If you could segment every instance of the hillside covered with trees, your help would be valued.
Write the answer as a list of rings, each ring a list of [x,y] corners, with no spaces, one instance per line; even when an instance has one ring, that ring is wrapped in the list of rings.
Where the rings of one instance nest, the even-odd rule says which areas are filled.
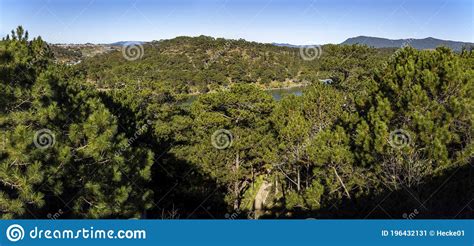
[[[162,87],[174,93],[193,94],[200,94],[218,90],[236,84],[254,84],[263,89],[306,85],[319,79],[334,78],[348,76],[351,69],[356,68],[369,70],[381,57],[387,57],[393,50],[381,50],[371,49],[355,46],[344,46],[328,45],[322,48],[313,50],[308,49],[310,59],[301,59],[301,52],[299,48],[279,47],[269,44],[263,44],[241,40],[229,40],[204,36],[198,37],[179,37],[169,40],[154,41],[141,45],[132,44],[114,52],[105,53],[88,59],[80,66],[82,70],[87,71],[87,80],[98,88],[103,90],[118,89],[127,86],[156,87]],[[358,57],[359,61],[352,59],[345,59],[354,53],[359,53]],[[332,69],[335,62],[341,62],[338,73]]]
[[[325,45],[316,59],[303,59],[300,48],[281,47],[238,40],[215,39],[210,37],[182,37],[138,45],[132,60],[124,51],[115,50],[88,58],[78,65],[70,66],[57,63],[51,46],[39,37],[30,39],[23,27],[19,27],[0,42],[0,119],[0,217],[8,218],[267,218],[473,218],[473,210],[466,209],[473,200],[474,146],[472,142],[474,118],[474,50],[453,51],[445,47],[421,51],[408,47],[401,49],[377,49],[356,45]],[[290,95],[277,102],[264,89],[302,85],[306,87],[302,96]],[[191,94],[201,94],[191,104],[182,103]],[[319,81],[328,78],[334,82],[329,84]]]

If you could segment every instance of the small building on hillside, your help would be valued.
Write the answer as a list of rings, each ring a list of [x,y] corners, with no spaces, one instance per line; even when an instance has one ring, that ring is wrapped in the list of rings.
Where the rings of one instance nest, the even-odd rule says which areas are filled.
[[[323,80],[320,79],[319,81],[324,84],[328,85],[333,83],[333,80],[331,79],[321,79]]]

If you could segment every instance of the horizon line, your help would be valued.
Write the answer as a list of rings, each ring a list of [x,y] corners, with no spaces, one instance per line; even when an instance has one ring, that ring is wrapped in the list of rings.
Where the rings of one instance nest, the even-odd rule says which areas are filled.
[[[341,44],[349,39],[363,37],[368,38],[372,38],[385,39],[390,41],[411,40],[435,39],[437,40],[451,42],[458,42],[470,44],[474,44],[474,42],[457,40],[445,39],[438,38],[431,36],[426,37],[422,38],[398,38],[394,39],[390,38],[373,36],[364,35],[360,35],[352,37],[347,38],[343,41],[338,43],[331,43],[333,42],[326,43],[298,44],[286,42],[280,42],[276,41],[270,42],[266,42],[244,39],[246,38],[233,38],[219,37],[208,35],[203,34],[199,35],[179,35],[171,38],[167,38],[148,40],[119,40],[111,42],[82,42],[78,43],[70,42],[50,42],[44,39],[42,39],[48,43],[55,45],[66,44],[73,44],[78,45],[85,44],[104,45],[108,45],[116,43],[125,42],[136,43],[138,42],[143,43],[158,42],[162,41],[171,40],[182,37],[195,38],[203,36],[208,37],[215,39],[236,40],[243,40],[247,42],[252,42],[262,44],[275,44],[297,46],[320,45],[337,45]],[[9,33],[2,36],[10,35]],[[43,38],[40,34],[39,37]]]

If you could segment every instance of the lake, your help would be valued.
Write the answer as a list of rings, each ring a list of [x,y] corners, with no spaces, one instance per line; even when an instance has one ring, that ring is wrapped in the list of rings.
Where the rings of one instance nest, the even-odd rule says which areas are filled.
[[[301,96],[305,87],[293,87],[291,88],[284,88],[272,89],[266,90],[266,92],[271,94],[274,100],[278,101],[282,99],[284,96],[291,95]],[[197,99],[199,95],[191,95],[183,104],[185,105],[190,104]]]
[[[281,100],[284,96],[288,95],[292,95],[301,96],[305,87],[291,87],[293,88],[288,88],[274,89],[266,90],[266,92],[270,93],[275,100],[277,101]]]

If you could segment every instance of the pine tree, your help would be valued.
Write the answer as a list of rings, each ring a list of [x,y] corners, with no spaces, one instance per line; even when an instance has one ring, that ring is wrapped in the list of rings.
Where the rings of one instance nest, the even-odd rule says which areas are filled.
[[[151,167],[153,163],[153,153],[146,148],[136,147],[132,144],[136,139],[127,138],[119,129],[116,118],[105,106],[97,93],[92,90],[83,90],[81,85],[85,83],[66,67],[53,65],[50,61],[52,57],[48,45],[39,38],[29,41],[22,27],[18,27],[13,39],[2,41],[0,45],[2,61],[0,69],[1,87],[1,103],[0,128],[8,140],[0,153],[0,210],[3,218],[30,217],[43,216],[47,211],[60,209],[67,212],[69,217],[91,217],[95,218],[114,217],[138,217],[152,207],[152,193],[147,184],[151,179]],[[148,122],[136,130],[138,135],[149,131],[150,126]]]
[[[31,215],[30,209],[38,208],[44,205],[44,193],[37,189],[44,179],[43,160],[37,154],[38,149],[34,143],[35,130],[34,123],[37,118],[35,104],[36,99],[32,93],[35,89],[33,85],[45,68],[42,64],[48,63],[51,58],[46,44],[39,38],[29,42],[21,26],[14,33],[12,30],[12,38],[0,42],[0,56],[2,57],[0,65],[0,127],[5,139],[4,145],[0,152],[0,210],[2,218],[13,218],[27,214]],[[48,140],[43,138],[38,141]]]
[[[381,175],[386,183],[397,187],[401,184],[408,186],[416,185],[424,177],[437,174],[452,167],[468,163],[473,150],[471,138],[473,118],[472,114],[474,77],[471,70],[463,70],[460,57],[447,48],[438,48],[433,51],[418,51],[412,48],[403,48],[389,62],[386,67],[375,75],[374,79],[379,88],[373,91],[366,105],[359,109],[360,119],[357,125],[354,146],[360,163],[373,168]]]
[[[268,94],[252,86],[246,85],[236,85],[227,90],[202,96],[192,105],[189,119],[177,118],[181,123],[187,122],[188,126],[181,132],[177,140],[186,139],[182,144],[173,148],[172,152],[197,166],[205,173],[216,180],[221,186],[226,188],[227,192],[226,198],[230,207],[235,210],[240,208],[240,202],[244,193],[257,176],[265,173],[270,163],[272,152],[273,138],[270,126],[269,117],[273,107],[273,100]]]

